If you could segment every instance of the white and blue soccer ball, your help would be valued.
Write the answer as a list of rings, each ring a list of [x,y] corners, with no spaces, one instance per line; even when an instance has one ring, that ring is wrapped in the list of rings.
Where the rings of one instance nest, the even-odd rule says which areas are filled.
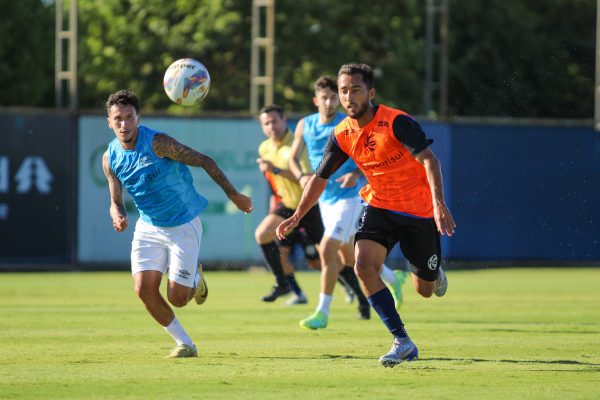
[[[209,73],[206,67],[200,62],[194,59],[188,58],[183,58],[172,63],[166,70],[163,81],[163,87],[168,97],[177,104],[185,106],[192,106],[203,100],[207,95],[209,91],[211,81]]]

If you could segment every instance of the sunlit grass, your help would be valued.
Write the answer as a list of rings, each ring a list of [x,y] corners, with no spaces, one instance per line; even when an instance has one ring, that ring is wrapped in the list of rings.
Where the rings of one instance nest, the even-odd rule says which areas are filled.
[[[421,299],[408,282],[402,316],[408,331],[420,350],[421,360],[384,370],[376,360],[389,349],[391,338],[376,315],[369,321],[358,321],[356,307],[345,304],[340,289],[336,290],[329,327],[323,331],[305,331],[297,323],[313,311],[317,298],[319,277],[317,273],[303,272],[297,278],[309,296],[309,305],[288,308],[279,303],[267,304],[258,301],[273,282],[267,273],[206,272],[211,296],[202,307],[192,303],[176,312],[180,321],[197,343],[200,355],[197,359],[163,360],[174,342],[148,315],[134,293],[130,273],[49,273],[0,274],[0,399],[31,398],[41,399],[94,398],[168,399],[173,398],[225,399],[346,398],[380,399],[385,398],[491,398],[590,399],[598,396],[600,385],[600,269],[510,269],[448,272],[450,285],[446,298]]]

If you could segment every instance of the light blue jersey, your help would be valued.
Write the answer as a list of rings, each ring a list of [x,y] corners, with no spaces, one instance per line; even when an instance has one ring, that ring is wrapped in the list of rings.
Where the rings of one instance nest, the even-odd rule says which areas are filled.
[[[188,167],[180,162],[156,156],[153,150],[153,138],[158,132],[140,125],[135,150],[124,150],[116,138],[111,141],[108,146],[108,158],[110,167],[125,188],[132,196],[135,204],[139,211],[142,220],[155,226],[166,227],[178,226],[187,223],[197,216],[207,205],[208,201],[195,190],[192,177]]]
[[[322,159],[326,145],[336,125],[346,117],[343,113],[338,112],[333,120],[329,123],[324,124],[320,121],[320,117],[319,113],[312,114],[304,118],[303,138],[306,145],[310,163],[315,171]],[[338,178],[357,169],[356,165],[352,159],[348,159],[330,178],[327,183],[326,188],[318,200],[329,204],[334,203],[341,199],[357,197],[360,189],[367,182],[363,176],[357,180],[357,185],[349,188],[341,188],[340,183],[336,182]]]

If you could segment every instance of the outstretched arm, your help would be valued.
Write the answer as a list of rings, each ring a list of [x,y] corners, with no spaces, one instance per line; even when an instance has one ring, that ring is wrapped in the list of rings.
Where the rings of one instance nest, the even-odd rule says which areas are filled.
[[[110,168],[108,159],[108,155],[105,151],[102,158],[102,163],[103,171],[108,181],[110,196],[110,204],[109,211],[112,221],[114,229],[118,232],[124,231],[128,227],[127,213],[124,205],[122,184]]]
[[[210,157],[195,150],[181,143],[169,136],[162,134],[158,134],[154,136],[153,149],[156,155],[174,160],[190,166],[199,167],[203,168],[211,178],[220,186],[227,196],[241,211],[248,212],[252,211],[252,202],[250,198],[238,192],[230,182],[214,160]]]
[[[456,225],[452,215],[446,205],[444,199],[442,175],[439,161],[433,152],[428,147],[416,155],[416,159],[424,166],[432,195],[434,211],[434,218],[439,232],[443,235],[453,236]]]

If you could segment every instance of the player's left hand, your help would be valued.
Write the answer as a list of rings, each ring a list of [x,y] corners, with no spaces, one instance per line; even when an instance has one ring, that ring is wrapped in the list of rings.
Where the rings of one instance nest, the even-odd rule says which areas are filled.
[[[444,203],[440,204],[434,204],[434,218],[437,228],[441,235],[451,236],[455,233],[456,224],[451,213],[447,207]]]
[[[252,201],[250,197],[246,196],[245,195],[238,192],[237,192],[229,197],[231,201],[235,204],[238,209],[246,213],[250,213],[252,210]]]
[[[357,180],[359,175],[358,175],[354,172],[350,172],[336,179],[336,182],[340,183],[340,187],[343,188],[347,188],[352,187],[357,185]]]

